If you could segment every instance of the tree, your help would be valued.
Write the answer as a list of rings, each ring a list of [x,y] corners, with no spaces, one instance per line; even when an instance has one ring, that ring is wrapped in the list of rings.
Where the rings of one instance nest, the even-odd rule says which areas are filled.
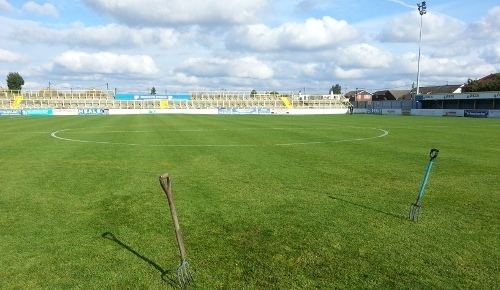
[[[156,90],[154,86],[151,88],[151,93],[149,94],[153,95],[156,95]]]
[[[473,80],[469,79],[467,83],[465,85],[462,90],[464,92],[470,92],[493,91],[500,91],[500,73],[495,73],[497,74],[492,74],[478,80]]]
[[[17,72],[10,72],[7,76],[7,85],[10,91],[11,90],[15,90],[19,91],[22,89],[22,85],[24,85],[24,80],[21,75]]]
[[[254,89],[253,89],[250,94],[250,95],[252,98],[256,96],[257,95],[257,91]]]
[[[341,94],[341,86],[338,84],[337,83],[334,87],[333,84],[329,92],[330,94],[334,93],[332,94]]]

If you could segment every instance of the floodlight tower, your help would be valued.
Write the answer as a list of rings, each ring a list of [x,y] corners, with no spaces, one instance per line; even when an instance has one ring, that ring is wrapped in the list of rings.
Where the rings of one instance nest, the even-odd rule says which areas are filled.
[[[420,94],[419,93],[420,70],[420,63],[421,51],[422,31],[423,15],[426,14],[426,1],[424,1],[419,4],[417,3],[418,10],[421,17],[420,26],[419,46],[418,53],[417,75],[417,86],[416,95]]]

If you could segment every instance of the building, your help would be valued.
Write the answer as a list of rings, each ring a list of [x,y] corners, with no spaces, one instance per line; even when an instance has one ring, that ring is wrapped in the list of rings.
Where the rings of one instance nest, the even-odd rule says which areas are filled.
[[[372,99],[372,95],[366,91],[364,90],[354,90],[356,91],[351,91],[345,94],[345,96],[347,99],[348,97],[350,102],[357,101],[371,101]]]
[[[397,100],[402,99],[404,96],[409,94],[409,90],[382,90],[380,91],[374,92],[372,95],[372,101]]]

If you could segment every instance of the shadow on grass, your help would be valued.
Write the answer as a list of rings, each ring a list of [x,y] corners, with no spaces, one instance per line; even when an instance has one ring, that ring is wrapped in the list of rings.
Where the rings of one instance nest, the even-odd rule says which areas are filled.
[[[386,215],[395,218],[406,220],[408,220],[406,215],[400,215],[378,209],[374,207],[369,206],[351,201],[338,196],[339,195],[333,195],[326,193],[322,191],[311,189],[308,188],[307,191],[310,192],[316,193],[321,195],[325,194],[330,198],[334,200],[340,201],[354,206],[368,210]],[[297,188],[289,187],[289,189],[298,190],[302,191],[305,189],[301,188]]]
[[[396,218],[406,220],[406,216],[404,215],[399,215],[381,210],[373,207],[347,200],[336,196],[328,195],[329,198],[343,202],[357,207],[372,211],[379,213]]]
[[[158,271],[160,272],[162,280],[167,283],[171,286],[175,288],[182,288],[179,284],[176,279],[176,275],[171,271],[163,269],[161,266],[147,257],[139,253],[123,242],[118,239],[112,232],[106,232],[100,235],[102,238],[107,239],[114,242],[134,255],[147,263]]]

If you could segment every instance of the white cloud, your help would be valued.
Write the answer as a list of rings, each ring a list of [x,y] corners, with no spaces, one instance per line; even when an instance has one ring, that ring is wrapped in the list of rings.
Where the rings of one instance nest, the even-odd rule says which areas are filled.
[[[317,9],[324,9],[326,8],[329,1],[327,0],[303,0],[296,4],[296,10],[299,11],[311,11]]]
[[[89,27],[78,24],[66,29],[56,29],[44,27],[36,24],[26,23],[9,36],[24,43],[64,44],[71,46],[110,47],[114,47],[119,46],[123,47],[155,45],[165,48],[173,47],[178,41],[178,34],[174,29],[158,28],[140,28],[136,29],[121,25],[113,24],[102,26]]]
[[[215,0],[195,0],[191,1],[179,0],[144,0],[140,1],[132,0],[85,0],[86,3],[98,11],[108,14],[123,22],[130,24],[152,25],[194,24],[248,23],[256,21],[260,13],[267,4],[267,0],[241,0],[237,1]]]
[[[413,5],[411,5],[403,1],[399,0],[387,0],[387,1],[395,3],[401,5],[401,6],[413,9],[416,7]]]
[[[13,9],[11,4],[6,0],[0,0],[0,11],[11,11]]]
[[[333,72],[334,76],[341,79],[357,79],[361,78],[365,75],[363,70],[359,69],[345,69],[340,67],[336,67]]]
[[[302,74],[307,76],[312,77],[316,76],[321,68],[321,65],[320,65],[316,63],[307,63],[303,65],[300,65],[299,67]]]
[[[188,75],[194,75],[198,77],[232,77],[241,78],[264,79],[268,79],[272,78],[274,73],[272,69],[267,65],[254,57],[244,57],[240,58],[229,59],[221,58],[191,58],[187,60],[186,64],[182,66],[181,70]]]
[[[155,63],[151,57],[146,55],[134,55],[116,54],[108,52],[90,53],[74,51],[67,51],[56,57],[53,66],[52,70],[59,70],[66,72],[85,74],[127,74],[148,75],[152,75],[158,72],[158,70]]]
[[[57,8],[53,5],[49,3],[38,4],[38,3],[32,1],[28,1],[23,5],[22,9],[27,12],[30,13],[42,15],[46,16],[57,17],[59,14]]]
[[[438,14],[428,13],[423,16],[422,41],[428,44],[447,44],[459,40],[466,28],[465,23],[449,16]],[[420,16],[417,12],[413,12],[398,16],[389,21],[377,38],[383,42],[417,42],[419,39]]]
[[[308,50],[323,49],[342,45],[350,42],[360,37],[360,33],[353,27],[343,20],[338,20],[327,16],[320,19],[310,18],[303,23],[289,22],[283,24],[275,28],[271,28],[262,24],[250,25],[237,28],[230,33],[226,40],[230,47],[238,47],[247,48],[258,51],[289,50]]]
[[[45,86],[47,86],[47,84],[43,84],[35,81],[26,81],[24,85],[23,84],[23,89],[25,90],[29,90],[34,89],[32,90],[37,90]]]
[[[475,39],[487,39],[498,40],[500,37],[500,6],[496,6],[491,9],[486,16],[478,22],[470,24],[467,31],[468,33],[468,37]]]
[[[198,77],[194,76],[189,76],[183,73],[177,73],[174,78],[176,82],[178,82],[184,84],[193,85],[197,85],[199,82],[200,81]]]
[[[420,16],[414,7],[410,13],[394,16],[394,10],[405,11],[404,4],[409,0],[366,1],[362,11],[354,1],[302,0],[214,1],[148,0],[143,2],[127,0],[86,0],[94,10],[74,5],[75,1],[32,0],[18,1],[0,0],[0,72],[19,71],[31,82],[46,86],[47,80],[57,84],[66,83],[83,86],[101,83],[104,78],[113,86],[135,88],[155,85],[158,90],[163,83],[169,91],[199,88],[254,88],[258,90],[288,90],[306,86],[309,91],[324,89],[325,93],[332,84],[339,83],[342,87],[375,89],[390,88],[409,88],[416,79],[418,39]],[[436,85],[455,82],[460,83],[500,70],[500,6],[490,8],[489,13],[477,14],[486,4],[476,9],[468,8],[467,23],[435,11],[452,11],[439,5],[422,17],[424,26],[421,68],[423,84]],[[62,17],[56,20],[25,13],[22,4],[29,1],[40,4],[53,2]],[[344,21],[320,16],[324,11],[332,11],[348,20]],[[373,9],[381,5],[390,9],[372,15],[364,9]],[[464,15],[464,11],[454,10],[453,15]],[[82,11],[79,15],[72,14],[76,7]],[[270,9],[262,9],[268,2]],[[4,13],[9,8],[13,13]]]
[[[8,50],[0,49],[0,62],[9,62],[11,63],[20,61],[23,58],[22,55]]]
[[[454,58],[438,57],[430,57],[422,54],[420,65],[421,74],[423,78],[442,77],[462,77],[466,78],[471,77],[484,76],[496,70],[494,66],[477,58],[471,56],[467,57],[459,56]],[[400,71],[403,73],[414,73],[416,76],[417,70],[417,55],[413,53],[405,53],[399,57],[397,61],[400,65]]]
[[[481,57],[487,62],[500,64],[500,43],[499,43],[494,44],[494,45],[486,47],[481,53]]]
[[[360,43],[341,48],[338,49],[335,55],[336,62],[344,67],[357,68],[387,68],[392,65],[393,58],[391,54],[376,47],[372,45],[364,43]]]

